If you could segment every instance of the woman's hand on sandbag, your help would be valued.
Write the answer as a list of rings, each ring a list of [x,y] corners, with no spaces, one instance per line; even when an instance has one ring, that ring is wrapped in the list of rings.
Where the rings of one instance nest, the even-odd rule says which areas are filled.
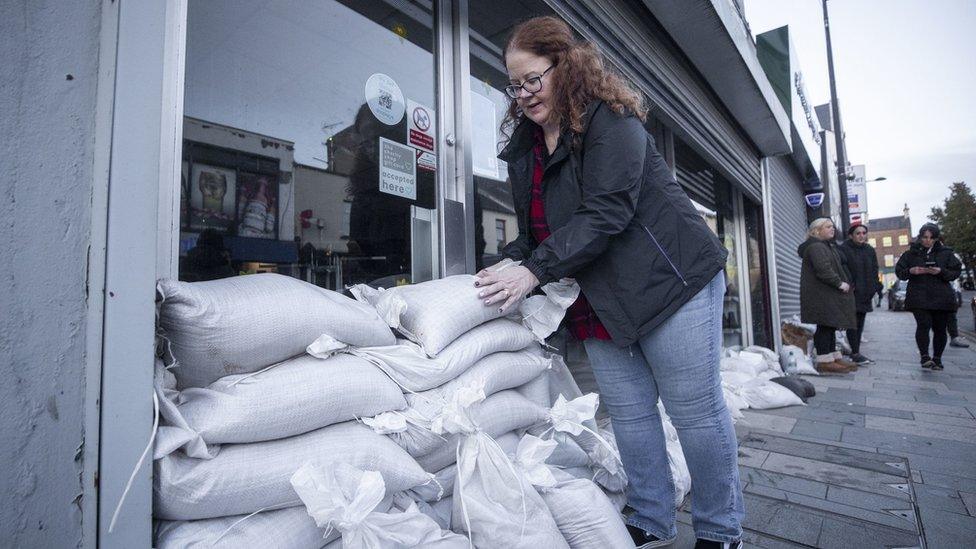
[[[479,294],[479,298],[483,299],[486,306],[493,306],[502,303],[499,309],[503,313],[529,294],[540,282],[533,273],[523,266],[517,266],[498,271],[494,271],[490,269],[478,273],[475,285],[484,288]]]

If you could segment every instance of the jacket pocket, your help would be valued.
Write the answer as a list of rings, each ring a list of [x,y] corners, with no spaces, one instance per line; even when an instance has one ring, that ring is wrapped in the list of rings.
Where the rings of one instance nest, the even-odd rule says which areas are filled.
[[[653,234],[643,223],[639,223],[642,229],[646,232],[662,255],[666,260],[675,274],[685,287],[689,285],[678,268]]]

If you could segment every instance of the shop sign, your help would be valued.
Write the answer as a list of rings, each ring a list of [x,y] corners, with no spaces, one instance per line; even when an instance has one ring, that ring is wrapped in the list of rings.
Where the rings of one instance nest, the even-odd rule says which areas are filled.
[[[379,188],[381,192],[413,200],[417,199],[416,184],[416,168],[415,149],[380,136],[379,141]]]
[[[412,146],[431,153],[435,153],[435,114],[433,109],[409,99],[408,98],[407,103],[408,127],[408,143]]]
[[[820,207],[823,203],[825,197],[825,193],[819,192],[821,193],[813,193],[805,195],[805,199],[807,206],[812,209],[816,209]]]
[[[864,165],[851,166],[854,178],[847,183],[848,201],[848,208],[850,213],[862,213],[867,211],[866,172]]]
[[[393,126],[398,124],[403,118],[405,111],[404,97],[400,88],[394,79],[382,73],[376,73],[369,77],[365,86],[365,96],[368,107],[375,117],[384,124]]]

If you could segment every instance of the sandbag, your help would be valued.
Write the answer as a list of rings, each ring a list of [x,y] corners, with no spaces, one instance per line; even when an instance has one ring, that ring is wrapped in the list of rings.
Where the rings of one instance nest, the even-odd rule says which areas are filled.
[[[665,437],[669,466],[675,489],[675,505],[679,506],[690,491],[691,487],[691,476],[682,448],[678,434],[660,399],[657,404]]]
[[[756,345],[752,345],[743,349],[743,351],[762,355],[763,358],[768,368],[781,374],[784,373],[779,362],[779,355],[771,349]]]
[[[553,488],[540,492],[561,533],[570,547],[576,549],[633,548],[634,544],[618,510],[598,486],[589,480],[575,479],[559,483]]]
[[[156,460],[154,477],[155,515],[159,518],[173,520],[189,520],[252,513],[260,509],[292,506],[300,504],[288,480],[301,463],[312,462],[325,468],[341,461],[359,468],[380,471],[390,492],[405,490],[430,481],[431,476],[422,470],[412,458],[392,441],[357,422],[345,422],[293,437],[272,441],[222,446],[214,459],[200,460],[175,453]]]
[[[204,388],[189,388],[181,392],[176,399],[176,408],[190,430],[208,443],[245,443],[278,439],[300,434],[333,424],[392,410],[404,409],[406,403],[399,387],[374,365],[354,355],[342,354],[324,361],[305,355],[290,359],[260,373],[227,376]]]
[[[528,401],[514,390],[500,391],[484,400],[471,405],[470,414],[475,422],[489,436],[495,438],[517,429],[523,429],[546,420],[548,411]],[[456,434],[448,437],[448,442],[428,454],[417,458],[417,462],[427,471],[433,472],[443,469],[456,461],[457,449],[463,435]]]
[[[797,376],[787,376],[783,377],[776,377],[769,380],[781,385],[789,389],[804,401],[816,395],[816,390],[814,385],[808,381]]]
[[[542,407],[550,407],[552,403],[550,380],[551,370],[547,370],[540,373],[539,375],[516,388],[516,391],[530,401]]]
[[[418,345],[405,340],[398,340],[398,345],[362,348],[346,348],[341,351],[357,355],[375,364],[385,372],[406,391],[421,392],[440,386],[458,377],[477,362],[489,355],[500,352],[512,352],[524,349],[535,341],[531,332],[519,324],[507,319],[496,319],[467,332],[433,358],[428,357]]]
[[[424,392],[407,394],[406,399],[410,407],[402,412],[387,412],[372,418],[364,418],[364,422],[379,433],[388,435],[412,456],[417,457],[431,453],[447,441],[430,431],[430,423],[446,404],[453,392],[462,387],[478,385],[484,387],[485,394],[489,397],[499,391],[519,386],[529,379],[536,377],[550,365],[550,359],[546,358],[537,344],[533,344],[522,351],[495,353],[482,359],[458,377],[442,386]]]
[[[354,295],[372,305],[387,324],[421,347],[431,357],[435,356],[460,336],[485,322],[504,316],[497,306],[486,306],[478,295],[483,289],[475,286],[476,277],[472,275],[456,275],[439,279],[377,291],[359,284],[351,289]]]
[[[363,549],[389,549],[423,547],[461,549],[468,546],[468,540],[462,536],[442,530],[433,519],[420,512],[415,502],[402,495],[388,495],[383,475],[376,471],[368,470],[364,471],[344,463],[333,464],[327,467],[309,462],[302,465],[291,478],[290,482],[318,527],[328,533],[335,530],[341,534],[343,547],[353,547]],[[392,498],[395,506],[387,512],[386,497]]]
[[[801,398],[787,388],[779,384],[766,380],[756,380],[745,385],[739,389],[739,393],[751,409],[767,409],[798,405],[805,405]]]
[[[795,374],[808,375],[820,375],[814,366],[812,358],[799,347],[785,344],[780,354],[780,362],[784,372],[788,371],[791,355],[794,361],[796,369]]]
[[[189,521],[156,521],[154,548],[159,549],[236,549],[268,546],[269,540],[274,540],[274,549],[304,549],[325,547],[330,541],[340,538],[337,531],[323,537],[324,530],[319,529],[302,506],[266,511],[250,516],[240,515]]]
[[[323,334],[348,345],[363,346],[392,345],[395,341],[393,334],[373,308],[339,294],[287,276],[267,273],[200,282],[182,282],[170,279],[161,279],[156,288],[162,299],[159,309],[159,329],[176,364],[173,370],[180,388],[205,387],[226,375],[250,373],[304,352],[305,348]]]

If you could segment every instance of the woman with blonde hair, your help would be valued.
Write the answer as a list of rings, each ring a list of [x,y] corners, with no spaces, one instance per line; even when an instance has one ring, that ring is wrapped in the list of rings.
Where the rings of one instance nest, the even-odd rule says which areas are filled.
[[[857,365],[843,358],[840,352],[836,350],[836,330],[853,328],[857,325],[855,300],[852,292],[850,275],[844,267],[844,259],[835,242],[835,226],[829,218],[818,218],[809,225],[808,239],[798,247],[798,253],[802,259],[801,278],[801,322],[818,325],[814,337],[817,370],[824,373],[847,373],[857,369]]]
[[[500,157],[508,163],[520,236],[503,249],[505,258],[521,261],[521,267],[480,271],[478,281],[485,304],[507,310],[539,285],[565,277],[576,278],[583,293],[566,315],[570,330],[584,344],[603,399],[608,408],[629,485],[627,526],[638,548],[670,545],[676,536],[674,491],[661,421],[656,404],[660,397],[678,432],[692,477],[692,517],[698,548],[739,547],[744,512],[737,467],[737,441],[723,397],[719,369],[722,339],[721,318],[725,288],[724,269],[727,253],[678,184],[642,123],[646,110],[632,86],[608,70],[593,44],[577,39],[565,23],[551,16],[526,21],[514,29],[503,54],[511,82],[506,91],[512,99],[503,129],[510,138]]]

